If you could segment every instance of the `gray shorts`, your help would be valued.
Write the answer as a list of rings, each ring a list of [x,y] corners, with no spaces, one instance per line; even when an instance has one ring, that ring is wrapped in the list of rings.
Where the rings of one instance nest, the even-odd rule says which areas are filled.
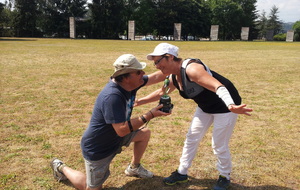
[[[124,146],[128,147],[130,144],[132,140],[139,130],[137,130],[125,136],[117,151],[113,154],[103,159],[95,161],[90,161],[85,159],[86,179],[87,186],[90,188],[96,188],[102,185],[106,180],[109,177],[110,173],[109,166],[113,158],[118,154],[122,152],[122,147]]]

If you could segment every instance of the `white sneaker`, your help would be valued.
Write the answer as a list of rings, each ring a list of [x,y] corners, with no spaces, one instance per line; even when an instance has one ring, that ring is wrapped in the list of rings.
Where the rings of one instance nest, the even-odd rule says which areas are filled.
[[[141,165],[137,168],[134,168],[134,169],[130,167],[130,164],[129,164],[125,171],[125,174],[128,176],[133,176],[141,178],[151,178],[153,177],[153,173],[147,170]]]
[[[62,161],[56,158],[54,158],[50,163],[50,165],[53,171],[53,174],[54,178],[58,180],[59,181],[67,180],[67,178],[61,171],[60,172],[58,168],[65,163],[62,162]]]

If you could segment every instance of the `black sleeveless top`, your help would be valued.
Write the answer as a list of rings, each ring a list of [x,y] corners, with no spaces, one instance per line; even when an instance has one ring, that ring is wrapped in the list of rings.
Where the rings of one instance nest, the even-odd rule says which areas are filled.
[[[199,59],[186,59],[183,63],[181,69],[182,87],[183,91],[181,91],[175,75],[172,75],[173,85],[178,89],[181,96],[186,99],[193,99],[202,110],[207,113],[225,113],[230,112],[224,102],[220,99],[216,93],[209,90],[205,88],[194,82],[190,81],[186,73],[186,66],[191,63],[198,63],[204,66],[206,71],[212,76],[225,86],[228,90],[230,94],[236,105],[241,105],[241,98],[237,90],[230,80],[211,70]]]

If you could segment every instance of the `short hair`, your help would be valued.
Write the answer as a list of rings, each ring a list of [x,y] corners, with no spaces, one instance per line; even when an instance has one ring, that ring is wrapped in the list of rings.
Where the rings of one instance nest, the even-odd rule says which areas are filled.
[[[177,61],[181,61],[182,59],[183,58],[179,58],[175,56],[174,56],[173,60],[177,62]],[[162,56],[165,56],[168,61],[169,56],[167,56],[171,54],[165,54]]]
[[[125,78],[129,77],[130,73],[127,73],[117,76],[114,78],[116,82],[122,82],[124,78]]]

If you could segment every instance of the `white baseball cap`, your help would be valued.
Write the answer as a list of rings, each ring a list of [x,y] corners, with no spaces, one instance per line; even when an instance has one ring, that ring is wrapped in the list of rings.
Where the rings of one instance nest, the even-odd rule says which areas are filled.
[[[153,60],[153,56],[160,56],[166,54],[170,54],[176,57],[178,56],[178,52],[179,48],[178,47],[168,43],[160,43],[160,44],[156,46],[153,52],[147,55],[147,59],[149,60]]]
[[[114,78],[120,75],[124,74],[129,73],[136,70],[142,70],[146,67],[146,63],[144,62],[139,62],[134,55],[130,54],[123,54],[114,62],[113,66],[115,67],[115,71],[112,76]]]

